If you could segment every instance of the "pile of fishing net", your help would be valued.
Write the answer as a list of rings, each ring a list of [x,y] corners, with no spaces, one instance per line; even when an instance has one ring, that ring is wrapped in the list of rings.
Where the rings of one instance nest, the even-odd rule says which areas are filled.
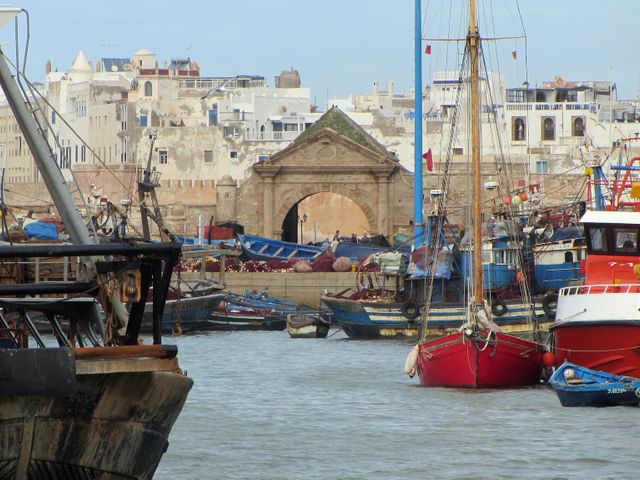
[[[240,269],[241,272],[294,272],[294,262],[289,260],[254,261],[250,260],[243,263]]]
[[[312,268],[314,272],[333,272],[333,265],[336,260],[336,257],[330,254],[325,254],[315,258],[312,264]]]
[[[338,272],[348,272],[352,270],[352,264],[351,260],[347,257],[342,256],[337,258],[332,265],[333,271]]]
[[[294,266],[294,271],[299,273],[303,273],[312,272],[313,270],[312,266],[310,265],[308,261],[304,260],[300,261],[298,261]]]
[[[202,259],[190,259],[181,264],[181,271],[187,271],[197,272],[201,271]],[[220,272],[221,266],[221,261],[217,258],[206,256],[205,272]],[[236,272],[241,270],[242,262],[232,258],[227,258],[225,261],[225,272],[232,271],[230,272],[237,271]]]

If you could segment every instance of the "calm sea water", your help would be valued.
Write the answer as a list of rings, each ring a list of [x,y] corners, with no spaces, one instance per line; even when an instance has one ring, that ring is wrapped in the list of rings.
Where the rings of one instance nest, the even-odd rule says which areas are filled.
[[[195,382],[185,407],[172,432],[169,446],[154,479],[336,479],[351,480],[440,478],[453,479],[497,478],[602,479],[636,479],[640,474],[640,409],[625,407],[598,409],[561,407],[553,391],[545,387],[498,391],[473,391],[421,388],[416,379],[411,380],[401,372],[411,343],[384,340],[362,341],[348,340],[341,331],[327,339],[291,339],[286,332],[219,332],[164,340],[179,346],[181,364]]]

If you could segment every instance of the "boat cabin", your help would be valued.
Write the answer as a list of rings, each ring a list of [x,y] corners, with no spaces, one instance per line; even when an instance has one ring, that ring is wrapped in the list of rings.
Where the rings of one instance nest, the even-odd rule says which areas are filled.
[[[632,284],[640,282],[638,276],[634,271],[640,270],[640,250],[638,241],[640,237],[640,212],[614,211],[587,211],[580,221],[584,225],[587,245],[586,275],[585,284]]]

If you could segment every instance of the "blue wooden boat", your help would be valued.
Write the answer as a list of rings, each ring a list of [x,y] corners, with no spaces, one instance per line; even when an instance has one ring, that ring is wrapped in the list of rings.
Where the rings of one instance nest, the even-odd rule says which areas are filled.
[[[167,300],[165,304],[162,319],[162,329],[163,333],[173,333],[178,334],[208,330],[210,326],[208,320],[210,316],[224,299],[225,293],[210,293],[204,295],[188,296]],[[142,333],[152,333],[152,319],[153,305],[150,301],[145,306],[141,330]]]
[[[321,317],[318,309],[302,304],[286,301],[269,295],[265,292],[253,292],[247,291],[241,295],[228,293],[223,306],[214,311],[207,321],[209,330],[284,330],[287,325],[287,317],[291,315],[307,315],[314,316],[323,321],[328,323],[328,319]]]
[[[584,406],[600,407],[626,405],[636,406],[640,405],[640,379],[593,370],[565,361],[554,373],[548,381],[554,389],[562,405],[566,407]]]
[[[240,242],[245,259],[250,260],[264,261],[275,260],[312,260],[321,255],[323,251],[322,247],[310,245],[287,242],[256,236],[238,234],[238,238]]]

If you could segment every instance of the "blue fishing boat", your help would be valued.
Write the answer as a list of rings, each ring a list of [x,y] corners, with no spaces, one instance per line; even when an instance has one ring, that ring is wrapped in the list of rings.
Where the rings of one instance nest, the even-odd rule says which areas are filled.
[[[287,301],[269,295],[265,292],[256,292],[246,291],[241,295],[228,293],[223,304],[211,314],[207,321],[209,330],[284,330],[287,325],[287,317],[291,315],[308,315],[316,317],[324,322],[329,322],[328,318],[323,317],[317,308],[302,304]]]
[[[548,381],[554,389],[562,405],[566,407],[583,406],[601,407],[625,405],[636,406],[640,405],[640,379],[593,370],[565,361],[554,373]]]
[[[210,326],[208,319],[212,313],[225,298],[226,293],[211,293],[203,295],[197,295],[191,296],[182,294],[178,297],[165,301],[161,325],[162,332],[178,334],[209,330]],[[151,333],[153,324],[153,302],[148,302],[145,306],[142,324],[141,325],[141,332],[146,333]]]
[[[256,236],[238,234],[238,238],[240,242],[245,259],[250,260],[264,261],[277,260],[312,260],[321,255],[323,251],[322,247],[310,245],[287,242]]]

